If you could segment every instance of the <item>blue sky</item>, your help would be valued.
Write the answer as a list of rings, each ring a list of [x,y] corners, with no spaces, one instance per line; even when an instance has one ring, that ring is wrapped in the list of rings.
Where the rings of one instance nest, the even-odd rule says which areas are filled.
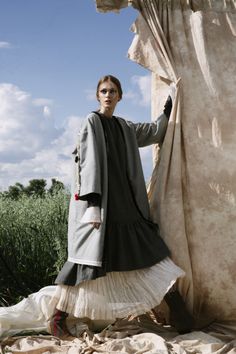
[[[130,28],[138,14],[133,8],[124,9],[118,14],[111,13],[103,14],[97,12],[94,0],[42,0],[38,1],[26,0],[6,0],[1,2],[0,23],[0,180],[1,190],[18,181],[26,184],[29,179],[36,178],[58,178],[68,185],[70,177],[70,152],[74,144],[81,120],[91,111],[98,107],[95,97],[95,89],[98,79],[105,74],[113,74],[121,80],[125,98],[119,103],[115,113],[133,121],[150,121],[150,75],[148,71],[127,58],[127,52],[134,36]],[[151,158],[150,149],[142,149],[141,153],[146,179],[151,174]]]

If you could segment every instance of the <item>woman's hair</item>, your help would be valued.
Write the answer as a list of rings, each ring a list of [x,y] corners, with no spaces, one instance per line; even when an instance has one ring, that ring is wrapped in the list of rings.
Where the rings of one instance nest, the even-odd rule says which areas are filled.
[[[106,75],[102,77],[99,81],[97,85],[96,95],[98,99],[98,94],[100,85],[105,82],[110,81],[116,85],[117,87],[120,100],[122,99],[122,95],[123,93],[120,81],[115,77],[111,75]]]

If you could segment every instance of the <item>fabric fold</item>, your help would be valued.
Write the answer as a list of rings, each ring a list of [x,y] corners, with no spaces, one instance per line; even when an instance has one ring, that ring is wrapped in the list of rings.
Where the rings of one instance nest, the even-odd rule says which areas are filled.
[[[186,271],[186,277],[179,282],[179,288],[193,312],[197,321],[211,322],[213,317],[220,321],[236,320],[235,285],[235,232],[236,182],[235,168],[236,162],[235,148],[236,136],[236,122],[234,118],[236,109],[235,93],[236,81],[236,12],[235,1],[211,0],[207,1],[197,0],[193,1],[183,0],[158,1],[136,0],[131,3],[141,13],[135,24],[135,36],[129,51],[128,57],[152,72],[152,113],[155,118],[162,109],[170,83],[181,76],[181,84],[178,90],[161,153],[158,148],[154,147],[154,157],[155,167],[149,187],[149,193],[152,217],[158,222],[162,236],[170,249],[174,261]],[[114,10],[116,5],[115,1],[110,1]]]

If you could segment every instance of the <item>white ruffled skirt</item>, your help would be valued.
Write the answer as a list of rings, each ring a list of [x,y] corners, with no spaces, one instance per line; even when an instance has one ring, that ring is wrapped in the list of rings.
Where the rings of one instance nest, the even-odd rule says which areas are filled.
[[[68,313],[78,318],[88,318],[92,320],[105,319],[114,320],[118,318],[122,318],[130,315],[137,316],[147,312],[156,306],[160,304],[165,295],[173,285],[179,277],[183,277],[185,275],[184,271],[174,264],[171,259],[168,257],[152,267],[136,270],[120,272],[109,272],[106,276],[98,278],[94,280],[85,281],[76,286],[57,285],[55,294],[52,299],[52,303],[57,309]]]

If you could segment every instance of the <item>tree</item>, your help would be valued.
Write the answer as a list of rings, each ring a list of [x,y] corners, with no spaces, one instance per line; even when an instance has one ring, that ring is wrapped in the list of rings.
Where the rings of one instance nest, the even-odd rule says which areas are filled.
[[[25,190],[24,186],[21,183],[17,182],[18,183],[14,183],[16,184],[12,186],[9,186],[8,191],[4,193],[4,195],[14,200],[18,200],[17,199],[24,194]]]
[[[47,184],[46,180],[42,179],[33,179],[29,181],[29,185],[25,188],[25,193],[29,196],[44,197],[46,192],[46,186]]]
[[[65,189],[64,184],[62,182],[58,181],[54,178],[52,178],[51,181],[52,182],[51,186],[48,190],[48,193],[52,194],[50,195],[58,193],[58,191],[63,190]]]
[[[59,181],[52,177],[51,181],[51,185],[49,189],[47,191],[46,186],[47,184],[46,180],[42,179],[34,179],[30,180],[28,186],[25,187],[24,185],[18,182],[13,185],[14,186],[9,186],[7,191],[1,192],[0,193],[1,196],[15,200],[19,199],[21,196],[25,195],[30,197],[31,196],[39,197],[43,198],[48,192],[51,195],[55,194],[62,190],[65,190],[65,187],[63,183]]]

